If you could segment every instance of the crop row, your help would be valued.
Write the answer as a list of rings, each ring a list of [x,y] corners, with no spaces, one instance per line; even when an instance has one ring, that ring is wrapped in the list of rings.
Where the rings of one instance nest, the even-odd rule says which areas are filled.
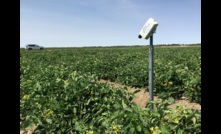
[[[122,83],[129,86],[138,87],[148,87],[148,47],[124,47],[122,48],[87,48],[65,49],[56,49],[49,51],[46,50],[41,52],[37,51],[22,51],[22,57],[26,60],[30,61],[28,66],[32,66],[32,62],[34,66],[39,66],[38,69],[43,67],[54,66],[58,65],[62,67],[70,67],[70,71],[76,71],[91,75],[96,75],[95,79],[98,80],[102,79]],[[187,98],[192,102],[195,102],[201,104],[201,55],[199,47],[189,48],[155,48],[154,57],[154,94],[162,98],[166,98],[171,97],[178,99],[183,96]]]
[[[30,59],[23,52],[20,63],[20,116],[25,118],[21,125],[23,129],[33,123],[36,127],[36,133],[42,133],[49,134],[58,133],[62,134],[66,133],[75,134],[97,134],[101,133],[110,134],[135,134],[168,134],[172,133],[176,134],[191,133],[201,133],[201,111],[197,110],[185,109],[182,107],[177,107],[175,111],[167,107],[172,102],[168,101],[165,101],[161,103],[153,102],[149,102],[143,110],[130,100],[134,97],[134,93],[128,93],[126,88],[120,89],[115,89],[109,85],[102,83],[92,82],[98,76],[84,73],[86,72],[76,71],[75,72],[72,66],[64,64],[54,64],[58,61],[55,59],[50,61],[49,58],[44,57],[44,53],[33,52],[32,56],[35,57]],[[153,103],[155,105],[154,110],[149,110],[148,106]],[[51,54],[52,58],[55,55]]]

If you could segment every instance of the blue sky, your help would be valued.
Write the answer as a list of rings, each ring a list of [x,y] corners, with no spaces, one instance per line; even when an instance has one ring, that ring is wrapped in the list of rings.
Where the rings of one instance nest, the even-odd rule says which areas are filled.
[[[159,24],[153,38],[153,45],[162,44],[174,44],[172,43],[184,44],[201,43],[201,0],[20,0],[20,47],[23,47],[27,44],[38,44],[47,47],[71,47],[94,46],[108,46],[149,45],[149,40],[141,39],[138,38],[138,34],[145,23],[150,17],[154,18]]]

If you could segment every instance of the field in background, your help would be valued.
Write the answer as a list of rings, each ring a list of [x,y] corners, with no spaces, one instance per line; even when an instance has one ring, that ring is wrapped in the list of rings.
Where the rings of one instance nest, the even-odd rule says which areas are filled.
[[[157,131],[175,133],[187,132],[191,133],[200,131],[201,115],[199,110],[188,109],[184,109],[180,107],[175,111],[165,107],[174,99],[187,98],[189,101],[201,104],[201,49],[199,46],[183,47],[182,46],[174,47],[157,46],[154,50],[154,94],[165,101],[160,104],[156,104],[154,111],[150,112],[149,108],[141,109],[135,104],[131,102],[134,95],[126,92],[126,89],[117,90],[110,86],[103,83],[98,83],[95,81],[103,80],[107,80],[134,87],[148,87],[148,46],[136,46],[132,47],[106,47],[80,48],[46,49],[42,51],[28,51],[21,49],[20,66],[20,103],[21,117],[27,118],[21,126],[23,128],[33,123],[37,126],[37,130],[44,132],[60,132],[64,133],[77,132],[84,133],[88,132],[101,133],[152,133]]]

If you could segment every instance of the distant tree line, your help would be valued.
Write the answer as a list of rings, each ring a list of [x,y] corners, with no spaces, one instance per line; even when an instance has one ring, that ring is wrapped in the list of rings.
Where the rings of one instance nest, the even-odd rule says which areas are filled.
[[[111,47],[111,48],[115,47],[119,48],[120,47],[137,47],[146,46],[149,44],[145,45],[122,45],[108,46],[91,46],[77,47],[48,47],[46,48],[50,49],[48,48],[53,49],[68,48],[66,49],[71,48],[99,48],[106,47],[104,48]],[[154,46],[201,46],[201,43],[194,43],[192,44],[154,44]],[[23,49],[25,48],[21,48],[19,49]]]
[[[192,46],[196,46],[197,45],[198,46],[202,44],[200,43],[195,43],[193,44],[155,44],[158,46],[181,46],[185,45]]]

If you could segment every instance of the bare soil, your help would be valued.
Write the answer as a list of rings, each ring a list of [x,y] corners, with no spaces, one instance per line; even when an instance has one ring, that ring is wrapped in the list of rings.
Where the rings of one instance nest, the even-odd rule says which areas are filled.
[[[99,81],[98,82],[110,84],[111,85],[115,88],[120,88],[127,87],[128,91],[129,92],[133,92],[137,90],[141,90],[141,91],[135,94],[135,98],[132,101],[136,103],[136,104],[142,108],[146,108],[145,107],[149,99],[147,98],[149,98],[149,94],[146,90],[145,88],[134,88],[128,87],[119,83],[110,82],[110,81],[101,80]],[[201,110],[201,105],[196,103],[192,103],[188,101],[185,97],[182,97],[182,100],[175,100],[175,103],[169,106],[171,108],[176,108],[177,105],[180,105],[186,107],[184,108],[195,109]],[[158,97],[156,96],[154,96],[154,100],[158,101]]]

